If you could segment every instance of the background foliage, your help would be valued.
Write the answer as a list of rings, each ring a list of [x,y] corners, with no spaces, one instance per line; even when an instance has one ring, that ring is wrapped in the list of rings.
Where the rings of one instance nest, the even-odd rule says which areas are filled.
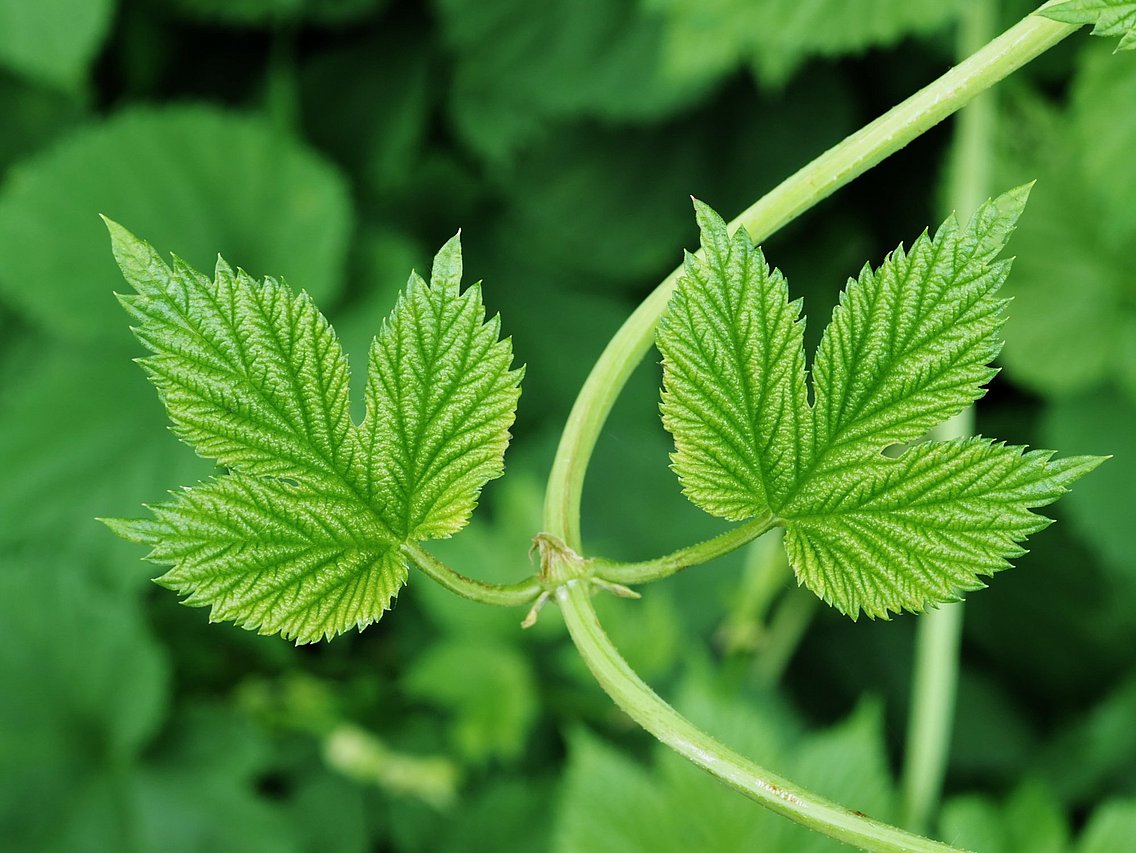
[[[391,615],[362,634],[304,648],[215,624],[147,581],[155,569],[91,519],[124,514],[211,469],[170,435],[112,290],[123,290],[98,212],[207,270],[218,252],[255,275],[282,275],[326,309],[357,366],[408,274],[461,226],[469,279],[481,278],[527,372],[506,478],[490,485],[471,529],[436,552],[469,574],[502,581],[522,578],[556,434],[589,365],[627,312],[697,242],[690,193],[728,214],[949,66],[957,3],[864,0],[850,21],[845,0],[599,0],[595,3],[439,0],[424,5],[366,0],[0,0],[0,630],[0,836],[16,850],[516,850],[737,849],[756,837],[792,850],[830,847],[717,786],[631,729],[589,679],[550,607],[532,631],[518,631],[519,614],[464,603],[416,576]],[[968,604],[960,701],[940,837],[986,850],[1111,850],[1136,835],[1136,570],[1128,537],[1136,472],[1136,278],[1130,258],[1136,234],[1136,57],[1076,37],[1002,86],[997,190],[1039,178],[1010,251],[1017,256],[1003,373],[978,409],[979,430],[1021,443],[1116,456],[1055,509],[1059,523],[1036,538],[1035,550]],[[641,602],[600,601],[616,642],[636,668],[698,722],[777,771],[882,818],[896,818],[895,772],[906,717],[913,619],[853,623],[793,589],[774,549],[762,545],[651,588]],[[950,129],[940,127],[768,242],[764,252],[806,299],[810,351],[846,276],[939,220]],[[719,529],[680,496],[657,412],[658,365],[638,371],[597,452],[586,496],[585,536],[596,554],[644,559]],[[1030,8],[1014,0],[1006,24]]]

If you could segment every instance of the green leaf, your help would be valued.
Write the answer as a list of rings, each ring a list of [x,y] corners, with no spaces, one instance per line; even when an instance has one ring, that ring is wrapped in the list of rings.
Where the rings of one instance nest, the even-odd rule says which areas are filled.
[[[214,281],[207,280],[176,257],[171,270],[150,245],[137,239],[118,224],[108,221],[115,256],[125,278],[138,293],[119,298],[138,323],[134,333],[154,354],[140,361],[163,400],[177,435],[204,457],[252,475],[290,478],[339,494],[350,494],[358,482],[355,436],[349,413],[348,363],[333,331],[306,294],[295,295],[271,277],[259,283],[219,259]]]
[[[434,0],[443,37],[455,58],[455,83],[450,105],[458,130],[487,160],[506,162],[527,144],[549,133],[554,122],[578,117],[622,121],[656,120],[691,101],[703,90],[702,82],[671,79],[660,66],[660,26],[624,0],[595,0],[583,16],[574,0],[556,0],[534,6],[521,0]]]
[[[1052,522],[1029,509],[1048,505],[1066,493],[1071,484],[1100,463],[1100,457],[1075,457],[1051,461],[1052,452],[1001,446],[982,439],[916,444],[897,459],[867,458],[821,474],[812,474],[785,508],[787,553],[799,579],[821,598],[853,616],[861,610],[870,617],[886,617],[889,610],[922,610],[926,604],[956,600],[959,591],[982,588],[980,577],[1008,567],[1008,560],[1026,553],[1018,543]]]
[[[683,276],[658,330],[657,343],[663,356],[664,386],[661,408],[664,426],[676,437],[673,464],[687,497],[706,512],[735,521],[771,512],[780,507],[798,479],[809,426],[800,302],[789,303],[785,278],[777,271],[770,271],[760,250],[753,246],[744,228],[729,237],[724,221],[700,201],[695,203],[704,257],[687,254]]]
[[[452,712],[451,737],[457,750],[472,763],[481,763],[493,758],[514,759],[520,756],[537,713],[537,692],[530,662],[519,650],[492,640],[461,638],[434,645],[417,658],[407,673],[403,688],[410,697],[429,702]]]
[[[1136,99],[1136,64],[1131,57],[1112,57],[1104,44],[1091,44],[1083,50],[1067,108],[1059,112],[1043,102],[1018,101],[1001,147],[999,169],[1004,180],[1038,177],[1029,212],[1014,237],[1018,258],[1006,292],[1015,302],[1005,333],[1004,363],[1010,378],[1045,396],[1058,397],[1094,391],[1108,380],[1116,381],[1136,396],[1136,315],[1131,298],[1136,282],[1129,254],[1136,235],[1136,157],[1136,112],[1125,107]]]
[[[837,851],[841,845],[793,824],[734,792],[724,792],[719,783],[684,760],[656,746],[651,763],[642,766],[587,732],[577,731],[569,738],[569,759],[554,836],[554,851],[601,853],[634,850],[669,851],[718,850]],[[678,706],[686,715],[759,763],[879,819],[887,819],[894,809],[894,796],[881,736],[880,708],[865,703],[844,721],[825,731],[800,733],[787,714],[765,702],[741,702],[736,695],[724,696],[695,681],[684,686]]]
[[[68,90],[77,90],[84,81],[88,66],[94,58],[110,26],[114,10],[114,0],[0,0],[0,64],[36,80]]]
[[[1077,853],[1107,853],[1129,846],[1136,835],[1136,800],[1129,799],[1109,802],[1094,811],[1082,835],[1076,848]]]
[[[1042,440],[1079,451],[1112,451],[1116,456],[1099,474],[1079,488],[1067,503],[1068,520],[1079,537],[1099,558],[1122,588],[1131,589],[1136,579],[1129,528],[1132,520],[1132,485],[1136,480],[1136,433],[1132,430],[1136,419],[1136,403],[1128,396],[1108,391],[1054,401],[1046,407],[1040,424]]]
[[[407,541],[450,535],[466,523],[485,481],[499,475],[519,392],[520,370],[512,370],[510,342],[498,340],[499,320],[485,321],[478,286],[460,292],[460,245],[455,237],[437,254],[430,286],[415,275],[373,344],[364,423],[357,428],[349,416],[349,365],[334,333],[306,293],[295,296],[273,278],[259,282],[219,260],[214,280],[207,279],[178,259],[168,268],[152,247],[108,220],[115,257],[136,293],[120,299],[139,324],[134,332],[153,354],[141,360],[164,403],[178,435],[203,455],[229,468],[230,474],[178,493],[173,501],[152,507],[153,519],[107,521],[120,536],[151,546],[151,560],[174,566],[159,581],[187,595],[187,604],[212,606],[212,618],[307,642],[377,621],[407,578],[407,566],[398,546]]]
[[[453,237],[435,257],[430,285],[413,273],[403,295],[372,346],[366,395],[367,413],[358,433],[361,449],[367,458],[368,500],[380,506],[388,524],[400,537],[416,540],[448,537],[466,525],[484,483],[503,474],[503,458],[520,391],[521,370],[511,370],[512,352],[509,340],[499,340],[500,316],[486,320],[479,283],[458,292],[462,269],[459,238]]]
[[[379,619],[406,580],[407,568],[396,541],[368,507],[350,495],[326,495],[304,486],[292,486],[281,480],[233,473],[178,493],[174,501],[152,506],[154,519],[106,522],[120,536],[151,547],[150,560],[174,567],[159,579],[161,584],[186,595],[185,604],[211,607],[211,621],[232,620],[242,627],[307,643],[355,628],[361,629]]]
[[[385,0],[169,0],[170,4],[188,17],[235,26],[276,25],[286,21],[300,20],[331,24],[343,24],[371,14],[385,6]]]
[[[896,444],[919,439],[929,428],[961,411],[984,393],[983,386],[997,373],[988,363],[998,354],[1005,301],[996,293],[1010,271],[1008,261],[995,261],[1014,227],[1030,191],[1025,185],[983,205],[966,227],[960,228],[952,215],[931,239],[925,231],[906,253],[901,245],[875,272],[866,266],[857,280],[849,282],[823,334],[812,370],[815,399],[814,468],[833,468]]]
[[[0,295],[29,322],[68,342],[128,343],[111,295],[122,280],[106,253],[105,234],[96,216],[101,213],[121,222],[143,222],[156,245],[177,245],[196,268],[210,268],[218,252],[242,259],[250,270],[273,271],[302,284],[315,299],[328,302],[339,292],[352,216],[347,188],[336,171],[302,145],[261,119],[203,106],[132,109],[82,129],[13,169],[0,194]]]
[[[906,36],[933,33],[957,16],[958,0],[862,0],[852,3],[842,0],[763,0],[760,4],[743,0],[650,0],[648,7],[665,21],[664,57],[667,70],[679,79],[726,73],[744,61],[752,65],[760,80],[768,85],[780,85],[811,56],[836,56],[894,44]]]
[[[1051,453],[1010,448],[981,440],[920,444],[891,459],[883,451],[915,440],[977,399],[996,371],[988,365],[998,351],[1004,301],[998,294],[1010,263],[996,260],[1022,211],[1030,187],[1024,185],[984,204],[964,228],[951,216],[932,238],[924,232],[906,252],[901,245],[876,271],[867,266],[845,289],[819,344],[813,368],[814,405],[807,404],[800,304],[789,302],[784,277],[770,269],[742,231],[728,238],[725,224],[705,206],[697,205],[704,257],[690,256],[657,334],[663,358],[663,423],[675,437],[674,467],[688,497],[705,511],[735,521],[765,514],[779,516],[786,529],[785,543],[799,580],[844,613],[884,617],[902,609],[918,611],[982,585],[978,577],[1005,567],[1007,559],[1024,553],[1019,543],[1049,523],[1029,510],[1051,503],[1102,460],[1086,456],[1050,462]]]
[[[97,515],[130,513],[141,501],[161,496],[171,481],[192,482],[208,475],[212,466],[187,453],[163,427],[167,422],[144,379],[126,359],[108,358],[97,350],[53,347],[37,340],[27,359],[10,357],[11,375],[5,377],[0,402],[0,458],[4,459],[5,487],[0,490],[0,542],[57,542],[57,546],[88,558],[98,555],[114,583],[145,583],[147,568],[133,557],[135,549],[112,538],[90,520]],[[59,531],[67,531],[67,536],[59,542]]]
[[[1122,37],[1116,50],[1136,49],[1136,3],[1131,0],[1065,0],[1067,1],[1038,11],[1043,15],[1054,20],[1072,24],[1094,24],[1092,34],[1105,37],[1118,36]]]
[[[1052,791],[1039,782],[1023,782],[1003,803],[992,802],[989,798],[972,795],[955,797],[944,805],[940,819],[940,837],[952,845],[986,853],[1011,853],[1028,850],[1032,853],[1061,853],[1069,849],[1069,823]]]

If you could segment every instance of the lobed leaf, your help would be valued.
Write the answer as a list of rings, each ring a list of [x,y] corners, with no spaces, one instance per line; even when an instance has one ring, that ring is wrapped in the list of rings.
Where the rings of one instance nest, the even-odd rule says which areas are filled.
[[[964,228],[951,216],[932,237],[924,232],[906,252],[901,246],[876,270],[867,267],[846,288],[821,339],[813,369],[814,405],[807,401],[800,302],[789,302],[784,277],[770,269],[742,229],[730,237],[724,223],[709,209],[697,204],[704,258],[691,256],[656,335],[664,366],[663,423],[675,438],[674,466],[687,496],[707,512],[737,521],[763,512],[778,516],[786,531],[785,545],[799,580],[846,614],[877,616],[952,600],[1024,552],[1019,543],[1050,522],[1030,510],[1054,502],[1076,480],[1101,462],[1100,456],[1051,460],[1052,453],[1009,448],[983,440],[915,445],[894,459],[882,451],[914,441],[982,396],[998,351],[1005,303],[997,293],[1009,272],[1009,262],[997,260],[1024,207],[1030,186],[1022,186],[984,204]]]
[[[484,483],[501,474],[522,371],[511,369],[511,343],[499,339],[499,318],[486,322],[478,286],[460,292],[461,246],[455,237],[438,253],[430,286],[415,275],[372,346],[365,421],[357,427],[350,418],[348,362],[331,327],[305,293],[295,295],[273,278],[259,282],[219,260],[212,281],[177,259],[168,267],[150,246],[108,220],[116,259],[136,293],[120,299],[139,324],[134,332],[153,354],[141,360],[164,403],[178,435],[200,453],[228,467],[229,474],[178,494],[174,501],[152,507],[153,519],[107,521],[123,537],[152,546],[151,560],[173,566],[159,581],[187,595],[188,605],[212,605],[212,617],[307,642],[377,621],[407,578],[407,567],[400,550],[402,543],[450,535],[466,523]]]
[[[1127,50],[1136,49],[1136,2],[1132,0],[1066,0],[1066,2],[1057,4],[1038,11],[1043,15],[1054,20],[1072,24],[1094,24],[1092,34],[1100,36],[1121,36],[1117,50]]]
[[[661,408],[664,425],[676,437],[673,465],[688,498],[706,512],[732,520],[740,520],[778,509],[800,474],[803,439],[809,428],[800,301],[789,303],[786,281],[779,271],[770,271],[760,250],[754,246],[743,228],[730,237],[724,221],[706,205],[695,201],[704,258],[687,254],[684,273],[658,330],[657,341],[663,357],[663,391]]]
[[[1101,457],[1072,457],[1053,461],[1051,451],[1029,451],[976,438],[949,442],[931,442],[915,445],[898,458],[870,457],[808,478],[783,512],[786,530],[785,545],[799,579],[825,601],[854,616],[861,611],[872,617],[887,617],[890,611],[922,611],[928,604],[958,599],[958,592],[983,587],[980,577],[1008,567],[1008,560],[1026,553],[1019,543],[1052,522],[1030,510],[1055,502],[1075,481],[1101,463]]]

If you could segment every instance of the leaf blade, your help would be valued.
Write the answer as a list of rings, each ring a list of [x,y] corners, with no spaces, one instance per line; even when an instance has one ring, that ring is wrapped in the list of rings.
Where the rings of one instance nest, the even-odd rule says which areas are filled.
[[[152,547],[148,559],[172,567],[157,581],[185,596],[185,604],[211,607],[210,621],[230,620],[264,634],[280,634],[299,643],[312,642],[378,621],[407,578],[407,567],[396,543],[368,510],[357,501],[274,480],[231,473],[176,493],[174,500],[151,507],[153,518],[105,520],[122,537]]]
[[[839,465],[843,460],[917,439],[932,426],[958,413],[985,393],[983,386],[998,372],[988,364],[998,354],[1005,301],[996,296],[1009,271],[1009,262],[994,262],[1013,229],[1030,191],[1026,184],[984,204],[964,228],[951,216],[931,239],[925,231],[906,253],[901,246],[875,270],[865,267],[858,279],[850,281],[821,339],[813,369],[816,426],[812,466]]]
[[[1004,446],[980,438],[917,444],[895,459],[869,458],[812,477],[784,511],[787,550],[800,580],[826,601],[854,618],[861,611],[874,618],[903,610],[922,611],[927,605],[956,599],[959,592],[983,587],[980,577],[1008,567],[1008,559],[1025,553],[1019,543],[1051,522],[1031,509],[1048,505],[1066,493],[1072,483],[1104,461],[1102,457],[1074,457],[1052,460],[1052,452]]]
[[[120,269],[137,294],[119,298],[139,324],[134,333],[152,353],[140,360],[166,407],[177,435],[200,454],[233,469],[257,476],[285,477],[349,493],[358,482],[355,435],[349,414],[349,372],[346,358],[329,324],[306,294],[295,295],[270,277],[259,283],[218,259],[215,278],[211,281],[177,259],[168,267],[153,248],[116,223],[106,220]]]
[[[1116,50],[1129,50],[1136,49],[1136,3],[1131,0],[1067,0],[1038,12],[1053,20],[1073,24],[1093,24],[1092,34],[1105,37],[1120,36],[1120,41]]]
[[[367,457],[367,490],[371,503],[400,537],[416,540],[448,537],[465,525],[486,482],[503,474],[503,455],[509,440],[524,369],[513,369],[510,339],[500,339],[500,317],[486,319],[479,284],[459,293],[461,262],[459,237],[453,237],[436,256],[431,284],[414,274],[371,348],[366,396],[367,412],[359,431],[360,444]]]
[[[779,271],[770,270],[760,249],[754,246],[743,228],[730,237],[725,222],[707,206],[695,201],[705,260],[688,255],[685,270],[658,329],[656,341],[663,358],[662,419],[676,441],[672,464],[689,499],[706,511],[734,521],[777,510],[799,475],[802,432],[809,429],[800,302],[789,302],[786,281]]]

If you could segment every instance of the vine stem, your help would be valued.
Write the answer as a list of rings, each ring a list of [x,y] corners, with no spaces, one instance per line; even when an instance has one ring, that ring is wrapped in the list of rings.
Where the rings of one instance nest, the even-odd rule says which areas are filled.
[[[647,686],[620,656],[601,627],[590,600],[591,585],[577,578],[556,585],[554,593],[576,648],[601,686],[634,721],[664,743],[731,787],[796,822],[841,841],[878,851],[922,851],[954,849],[887,825],[813,795],[742,758],[691,724]],[[1079,26],[1062,24],[1032,14],[907,100],[806,165],[735,219],[730,227],[745,227],[757,244],[771,234],[968,103],[974,97],[1076,31]],[[544,508],[544,535],[558,539],[568,552],[581,551],[580,502],[587,465],[605,420],[632,371],[651,348],[655,327],[681,274],[681,267],[666,278],[631,315],[602,352],[576,400],[563,433],[550,474]]]
[[[445,588],[467,599],[486,604],[509,607],[529,605],[542,595],[544,589],[537,577],[531,576],[519,582],[508,585],[491,584],[471,578],[458,572],[428,552],[417,543],[405,543],[401,550],[422,572]]]
[[[816,796],[739,756],[689,722],[658,696],[638,677],[615,648],[601,626],[591,602],[591,590],[587,583],[571,580],[557,587],[555,595],[571,637],[596,680],[623,710],[637,723],[665,744],[738,791],[802,825],[849,844],[876,851],[949,851],[957,849],[886,824]]]
[[[631,585],[663,579],[692,566],[699,565],[731,552],[761,536],[777,525],[777,519],[770,514],[759,518],[752,519],[715,537],[655,559],[631,563],[617,562],[600,557],[594,558],[590,561],[596,575],[608,581]]]
[[[974,97],[1076,31],[1079,26],[1059,23],[1032,14],[926,87],[806,165],[737,217],[729,227],[745,227],[757,244],[770,235],[965,105]],[[575,549],[580,549],[580,504],[586,467],[604,423],[627,379],[652,346],[655,327],[683,271],[679,266],[636,309],[611,340],[592,369],[571,410],[551,470],[545,498],[544,528]]]

